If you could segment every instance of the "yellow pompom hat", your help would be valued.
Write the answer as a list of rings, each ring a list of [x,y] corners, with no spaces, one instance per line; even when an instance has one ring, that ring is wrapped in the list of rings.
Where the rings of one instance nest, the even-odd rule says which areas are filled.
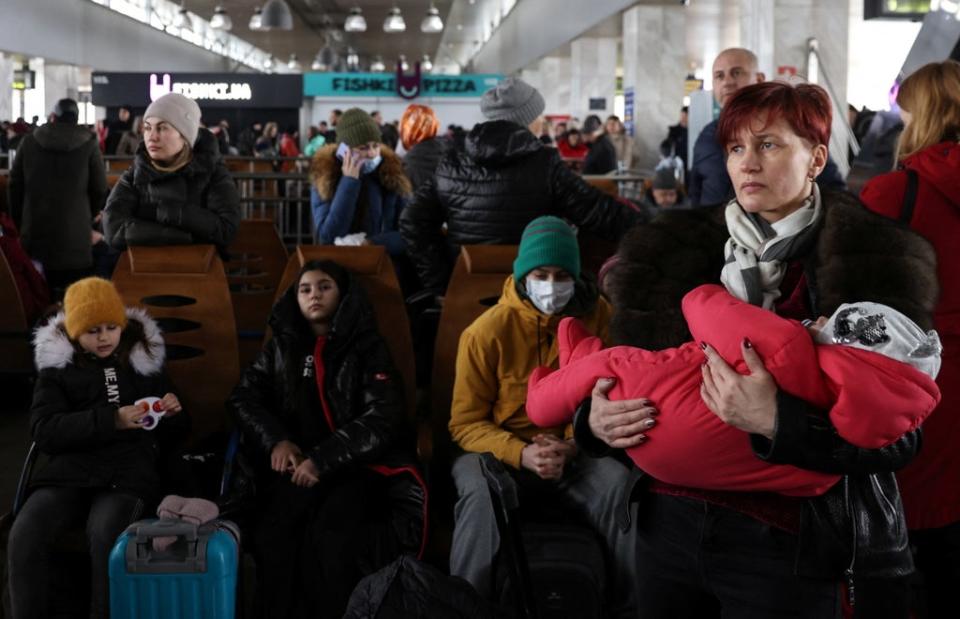
[[[125,308],[120,296],[112,282],[98,277],[89,277],[80,280],[69,286],[64,296],[65,328],[69,337],[74,340],[92,327],[105,323],[112,324],[125,328],[127,321]]]

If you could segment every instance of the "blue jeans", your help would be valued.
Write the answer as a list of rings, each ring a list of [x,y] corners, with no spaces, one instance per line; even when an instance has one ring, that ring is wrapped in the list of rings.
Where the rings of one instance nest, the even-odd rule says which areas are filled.
[[[91,592],[90,617],[109,617],[109,593],[108,564],[109,554],[117,538],[128,525],[139,518],[143,509],[143,501],[135,496],[111,490],[67,487],[40,487],[32,492],[13,523],[8,544],[8,566],[13,619],[44,617],[50,616],[49,602],[51,597],[49,590],[50,576],[55,567],[51,559],[56,543],[63,533],[84,526],[89,547],[91,571]]]

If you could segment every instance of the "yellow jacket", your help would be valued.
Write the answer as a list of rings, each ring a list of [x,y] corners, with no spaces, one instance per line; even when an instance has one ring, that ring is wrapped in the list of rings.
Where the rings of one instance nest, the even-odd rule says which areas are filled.
[[[529,300],[521,298],[510,275],[505,282],[502,295],[496,305],[482,314],[461,335],[458,350],[449,428],[453,440],[466,452],[491,452],[500,460],[519,469],[522,450],[536,434],[543,433],[570,437],[571,427],[540,428],[531,423],[525,411],[527,381],[534,368],[541,365],[557,368],[556,327],[562,317],[573,315],[581,319],[589,330],[606,341],[610,312],[610,305],[597,295],[595,287],[578,282],[575,295],[561,315],[549,316],[538,311]]]

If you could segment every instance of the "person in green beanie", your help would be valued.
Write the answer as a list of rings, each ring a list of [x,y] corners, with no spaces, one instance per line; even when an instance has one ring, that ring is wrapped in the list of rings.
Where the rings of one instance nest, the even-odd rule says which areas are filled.
[[[480,464],[480,454],[491,451],[515,477],[522,492],[552,495],[568,511],[584,520],[603,537],[612,570],[610,581],[609,617],[635,616],[634,599],[635,532],[621,532],[615,512],[627,487],[628,469],[619,462],[609,458],[594,459],[577,452],[570,425],[540,429],[529,420],[525,410],[528,377],[537,366],[558,367],[556,328],[564,316],[577,316],[591,332],[605,340],[611,310],[591,279],[582,276],[577,236],[567,223],[554,216],[541,216],[529,223],[523,231],[512,275],[506,279],[500,300],[463,331],[459,344],[449,426],[452,439],[463,452],[455,458],[452,472],[458,496],[450,558],[450,573],[466,579],[486,598],[495,599],[493,565],[500,544],[493,507]]]
[[[352,108],[343,113],[336,125],[336,144],[330,144],[317,151],[311,163],[311,203],[315,242],[319,244],[354,245],[370,244],[383,245],[393,257],[402,257],[405,252],[405,246],[397,230],[400,215],[412,190],[410,183],[403,171],[401,159],[390,149],[381,143],[380,129],[370,114],[358,108]]]

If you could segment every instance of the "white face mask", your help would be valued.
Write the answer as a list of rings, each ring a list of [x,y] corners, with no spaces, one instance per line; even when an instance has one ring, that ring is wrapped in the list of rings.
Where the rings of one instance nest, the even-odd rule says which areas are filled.
[[[545,314],[551,315],[560,311],[567,305],[574,295],[575,281],[552,281],[538,280],[528,277],[525,279],[527,295],[536,308]]]

